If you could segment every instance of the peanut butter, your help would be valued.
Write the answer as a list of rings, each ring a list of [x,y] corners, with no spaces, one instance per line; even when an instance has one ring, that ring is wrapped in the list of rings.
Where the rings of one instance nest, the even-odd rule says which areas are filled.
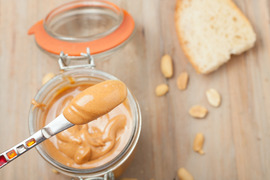
[[[58,92],[47,106],[44,118],[43,125],[47,124],[60,114],[63,112],[64,116],[71,122],[74,124],[84,124],[82,125],[77,125],[62,132],[44,142],[45,149],[52,158],[64,165],[75,168],[86,169],[97,167],[110,161],[118,155],[125,147],[131,135],[131,125],[132,119],[129,106],[127,100],[125,100],[127,94],[125,85],[119,81],[106,81],[106,82],[95,85],[95,88],[91,88],[92,84],[82,84],[72,85],[65,87]],[[104,101],[103,103],[98,102],[97,99]],[[106,115],[98,117],[101,113]],[[90,94],[93,97],[86,97]],[[96,118],[98,120],[91,121]]]
[[[32,111],[37,108],[40,108],[41,110],[45,110],[43,109],[47,106],[45,104],[39,103],[34,99],[32,99],[31,103],[33,104]]]
[[[120,81],[114,80],[109,80],[102,82],[88,88],[76,96],[69,104],[64,110],[63,114],[67,120],[74,124],[79,125],[85,124],[109,112],[125,100],[127,95],[127,90],[125,84]]]

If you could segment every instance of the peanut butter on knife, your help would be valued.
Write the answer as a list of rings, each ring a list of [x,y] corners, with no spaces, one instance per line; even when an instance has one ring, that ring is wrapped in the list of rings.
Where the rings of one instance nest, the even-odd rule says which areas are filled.
[[[73,124],[78,125],[85,124],[96,119],[101,116],[106,114],[120,104],[126,99],[127,95],[127,89],[124,83],[120,81],[116,80],[108,80],[103,82],[102,82],[88,88],[83,91],[74,98],[64,110],[63,113],[64,117]]]

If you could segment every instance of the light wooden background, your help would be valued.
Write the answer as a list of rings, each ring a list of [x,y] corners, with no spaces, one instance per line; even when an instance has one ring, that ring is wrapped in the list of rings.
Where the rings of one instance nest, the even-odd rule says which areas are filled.
[[[248,17],[252,23],[257,34],[257,40],[255,48],[242,55],[233,57],[231,61],[216,72],[209,75],[202,75],[196,74],[184,55],[178,43],[174,25],[174,17],[175,0],[119,0],[114,2],[126,9],[133,15],[137,25],[137,34],[121,52],[116,54],[108,61],[97,63],[97,68],[113,74],[123,80],[133,92],[137,98],[141,106],[143,121],[142,133],[134,161],[122,177],[137,178],[141,180],[174,180],[178,167],[184,167],[192,173],[196,180],[270,180],[270,24],[270,2],[266,0],[236,0],[237,4]],[[28,136],[28,114],[31,100],[41,85],[42,77],[48,72],[59,72],[57,61],[40,51],[37,47],[32,36],[27,36],[27,31],[34,23],[43,18],[50,10],[67,1],[63,0],[0,0],[0,143],[1,152],[14,145]],[[36,151],[32,150],[4,168],[0,170],[0,180],[6,180],[69,179],[53,173]],[[175,75],[171,80],[165,80],[160,72],[160,58],[165,52],[173,56]],[[210,107],[206,101],[205,92],[208,88],[215,88],[221,93],[223,102],[220,108]],[[195,120],[188,115],[188,109],[195,104],[205,105],[209,110],[209,114],[205,120]],[[202,156],[192,152],[192,143],[196,132],[201,132],[205,134],[206,140],[204,148],[206,154]],[[176,76],[185,70],[190,74],[190,81],[187,91],[180,92],[176,87]],[[170,87],[170,91],[166,96],[157,98],[154,94],[154,90],[157,84],[167,82]]]

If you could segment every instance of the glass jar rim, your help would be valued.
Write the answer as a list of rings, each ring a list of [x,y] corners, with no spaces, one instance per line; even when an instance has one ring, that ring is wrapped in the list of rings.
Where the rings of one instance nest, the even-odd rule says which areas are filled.
[[[86,14],[77,28],[71,29],[67,27],[65,23],[64,31],[60,30],[58,33],[63,33],[70,37],[63,37],[53,34],[48,28],[45,21],[49,21],[50,17],[54,16],[59,11],[61,12],[61,7],[66,5],[65,4],[58,7],[60,10],[54,10],[46,16],[45,20],[41,20],[34,24],[28,31],[28,35],[35,35],[35,41],[38,46],[47,53],[51,55],[57,56],[63,51],[64,53],[74,57],[80,57],[82,52],[87,48],[91,48],[91,53],[93,56],[102,57],[106,56],[117,50],[124,45],[134,36],[136,27],[134,20],[130,14],[125,10],[117,6],[111,2],[104,0],[78,0],[69,3],[76,3],[80,6],[86,2],[86,4],[90,2],[100,4],[108,4],[103,6],[110,7],[102,9],[115,9],[115,16],[118,16],[119,21],[112,27],[110,25],[102,30],[100,31],[105,32],[98,34],[99,27],[102,29],[103,25],[99,23],[96,24],[97,29],[90,32],[80,33],[84,31],[85,24],[88,24],[88,21],[83,21],[91,17]],[[86,36],[95,34],[96,32],[98,36],[92,37],[96,40],[89,40]],[[76,42],[76,38],[70,38],[76,31],[78,36],[77,36],[80,40]],[[101,15],[106,13],[92,11],[92,15]],[[57,17],[53,24],[57,24],[56,28],[62,25],[57,23],[59,19]],[[72,13],[79,15],[84,13],[79,11],[80,10],[76,10]],[[67,12],[67,17],[69,17],[70,12]],[[67,10],[69,7],[67,4]],[[87,10],[81,10],[86,12]],[[76,25],[71,27],[77,27]],[[91,29],[90,27],[85,29]],[[112,28],[107,29],[108,27]]]
[[[141,114],[139,106],[135,98],[128,89],[128,100],[131,107],[131,104],[134,108],[134,114],[131,115],[135,121],[134,125],[135,123],[134,129],[131,135],[130,139],[125,147],[118,155],[108,162],[98,167],[89,169],[78,169],[69,167],[62,164],[53,159],[40,145],[36,146],[38,152],[49,164],[55,167],[65,174],[72,176],[89,177],[89,176],[93,177],[100,176],[105,174],[109,171],[113,171],[122,164],[123,164],[133,151],[138,141],[140,135],[141,127]],[[50,87],[59,77],[70,75],[74,73],[82,73],[82,71],[86,72],[91,73],[93,77],[97,76],[105,78],[111,79],[118,80],[117,78],[105,72],[93,69],[77,69],[75,70],[71,70],[58,75],[52,79],[47,83],[43,86],[41,88],[36,95],[34,99],[38,100],[44,91]],[[30,109],[29,116],[29,126],[30,134],[34,134],[35,130],[34,126],[35,122],[34,113],[32,110],[33,104]]]
[[[108,1],[102,0],[75,0],[77,1],[72,1],[61,5],[57,7],[50,11],[44,19],[43,24],[44,28],[48,34],[49,34],[57,39],[68,41],[76,42],[80,42],[91,41],[96,39],[101,38],[111,33],[117,29],[121,24],[123,21],[123,12],[121,8],[120,8],[116,5]],[[67,12],[71,10],[84,8],[85,7],[93,7],[98,8],[96,7],[101,7],[104,9],[112,10],[110,11],[113,13],[117,20],[116,24],[104,32],[99,33],[94,36],[88,37],[81,37],[83,38],[77,37],[70,37],[54,32],[51,28],[51,23],[55,17],[60,16],[62,12],[63,13]],[[73,14],[75,15],[73,16],[77,15],[79,14]]]

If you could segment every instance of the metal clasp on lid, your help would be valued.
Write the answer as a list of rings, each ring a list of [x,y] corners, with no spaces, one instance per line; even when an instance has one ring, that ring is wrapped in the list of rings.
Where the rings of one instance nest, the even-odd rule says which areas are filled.
[[[69,58],[68,54],[64,54],[64,52],[62,51],[58,60],[59,66],[61,70],[68,70],[78,68],[89,68],[93,69],[95,68],[95,64],[94,59],[91,55],[90,53],[90,49],[88,47],[86,50],[86,53],[81,53],[81,57],[79,57],[75,60],[82,60],[87,59],[88,61],[88,63],[86,64],[72,65],[68,65],[72,60],[73,59]]]
[[[99,177],[89,178],[84,179],[80,177],[79,176],[79,180],[115,180],[115,178],[113,172],[110,172],[106,173],[103,177]]]

